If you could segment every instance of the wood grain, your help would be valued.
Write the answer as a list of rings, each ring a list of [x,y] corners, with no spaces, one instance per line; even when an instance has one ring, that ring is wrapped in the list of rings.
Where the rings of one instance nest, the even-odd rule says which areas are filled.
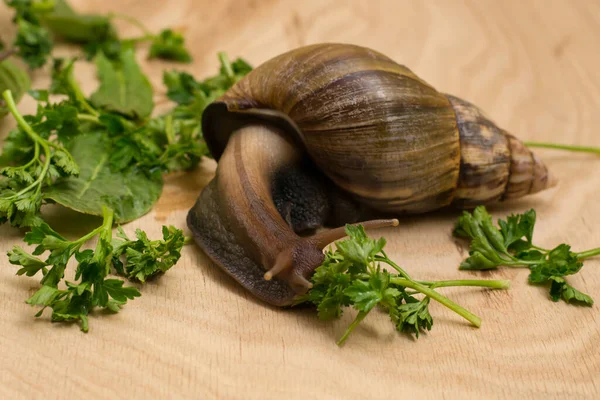
[[[33,279],[18,276],[4,257],[0,262],[0,398],[160,398],[285,399],[442,398],[600,398],[600,319],[597,308],[580,308],[548,301],[545,289],[526,285],[527,270],[505,270],[484,274],[458,272],[457,266],[466,252],[449,237],[457,213],[438,213],[404,219],[401,228],[380,232],[389,238],[390,255],[422,280],[479,277],[511,279],[514,287],[508,292],[447,288],[446,294],[483,318],[483,326],[477,331],[438,304],[430,307],[435,319],[434,329],[417,340],[395,333],[385,314],[371,314],[341,350],[334,343],[354,315],[350,312],[335,324],[318,321],[313,310],[279,310],[257,302],[210,262],[194,245],[186,247],[179,265],[163,277],[142,287],[143,296],[127,305],[120,314],[93,316],[87,336],[74,325],[50,324],[47,316],[35,321],[34,311],[22,301],[38,287]],[[126,0],[115,2],[74,0],[75,7],[84,11],[118,11],[143,19],[153,31],[171,25],[185,30],[196,62],[183,68],[199,76],[215,72],[217,51],[224,50],[257,64],[293,47],[318,42],[346,42],[369,46],[405,64],[438,89],[465,98],[483,108],[500,125],[523,139],[600,146],[600,73],[597,40],[600,30],[600,3],[593,0],[474,1],[359,1],[327,0],[284,1]],[[540,154],[560,181],[558,188],[524,200],[494,207],[497,217],[535,206],[540,217],[536,235],[541,245],[550,246],[568,240],[577,250],[600,246],[600,158],[541,150]],[[185,227],[184,219],[197,194],[213,175],[214,165],[206,161],[196,173],[169,177],[163,196],[152,213],[124,227],[129,233],[139,226],[158,237],[162,223]],[[47,213],[60,232],[74,237],[99,222],[93,218],[81,218],[55,207]],[[572,284],[600,299],[600,260],[590,260]],[[157,101],[164,101],[161,70],[180,66],[158,62],[145,62],[143,49],[138,54],[157,91]],[[88,94],[95,86],[93,67],[81,64],[76,73]],[[22,232],[2,226],[1,251],[21,242]],[[6,7],[0,8],[0,35],[8,40],[14,33]],[[48,70],[34,73],[34,87],[48,86]],[[2,135],[15,125],[9,118],[0,124]],[[124,35],[137,35],[134,27],[120,25]],[[20,105],[26,111],[33,111],[34,105],[29,99]],[[59,48],[59,54],[73,53],[73,49]]]

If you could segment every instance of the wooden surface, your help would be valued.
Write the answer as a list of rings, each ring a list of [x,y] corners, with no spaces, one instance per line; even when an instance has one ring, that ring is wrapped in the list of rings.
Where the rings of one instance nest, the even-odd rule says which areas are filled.
[[[89,334],[82,334],[76,325],[50,324],[47,316],[37,320],[24,300],[38,287],[34,279],[14,276],[16,269],[3,257],[0,263],[0,398],[154,398],[235,399],[494,398],[600,398],[600,307],[581,308],[548,301],[546,289],[526,285],[527,270],[506,270],[484,274],[459,272],[456,267],[466,253],[449,236],[457,213],[439,213],[403,219],[400,228],[380,232],[389,238],[389,255],[420,279],[485,278],[511,279],[514,287],[506,293],[473,289],[447,289],[443,292],[483,318],[482,329],[476,330],[438,304],[430,306],[435,319],[434,329],[417,340],[396,333],[386,316],[374,311],[341,350],[334,343],[354,315],[350,311],[339,323],[319,322],[313,310],[279,310],[255,301],[220,270],[216,269],[195,246],[187,246],[178,265],[164,277],[141,288],[143,296],[128,304],[118,315],[93,315]],[[600,146],[600,70],[599,66],[600,4],[595,0],[479,1],[278,1],[130,0],[116,1],[74,1],[76,8],[87,11],[118,11],[142,19],[154,32],[169,25],[184,29],[196,63],[185,68],[199,77],[216,71],[216,51],[225,50],[232,56],[242,55],[255,65],[292,47],[323,41],[347,42],[369,46],[405,64],[435,87],[477,103],[503,127],[524,139]],[[492,209],[496,217],[535,206],[540,216],[535,238],[545,247],[568,241],[578,250],[600,246],[600,158],[541,150],[540,154],[560,180],[559,187],[543,194]],[[139,227],[158,237],[162,223],[183,227],[186,212],[215,169],[208,161],[196,173],[169,178],[162,198],[150,214],[124,227],[130,232]],[[93,218],[76,219],[74,214],[56,209],[49,211],[50,218],[63,234],[75,236],[99,223]],[[591,260],[572,283],[600,301],[600,260]],[[175,66],[159,62],[143,63],[165,107],[160,71]],[[2,252],[21,241],[22,232],[3,226],[0,231]],[[88,93],[95,87],[93,67],[80,65],[76,73]],[[0,36],[11,38],[10,14],[0,5]],[[47,71],[35,72],[35,88],[48,85]],[[15,125],[9,119],[0,124],[2,135]],[[137,35],[134,27],[122,26],[123,35]],[[34,104],[28,99],[21,108],[31,111]]]

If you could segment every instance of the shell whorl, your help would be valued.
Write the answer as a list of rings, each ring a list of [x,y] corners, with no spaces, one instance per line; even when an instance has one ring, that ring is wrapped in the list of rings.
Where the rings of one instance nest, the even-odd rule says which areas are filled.
[[[448,95],[450,101],[455,111],[460,135],[461,157],[460,175],[454,197],[453,204],[461,208],[470,208],[484,204],[488,204],[507,199],[512,199],[535,193],[555,185],[554,181],[542,161],[518,139],[499,127],[486,116],[479,108],[464,100]]]

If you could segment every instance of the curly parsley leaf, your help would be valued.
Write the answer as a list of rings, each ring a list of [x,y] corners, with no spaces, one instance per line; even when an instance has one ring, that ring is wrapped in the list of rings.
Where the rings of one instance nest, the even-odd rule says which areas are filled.
[[[405,295],[404,298],[405,302],[390,310],[390,316],[398,331],[415,334],[414,335],[418,338],[421,331],[430,331],[433,325],[433,319],[429,312],[428,305],[429,307],[430,298],[426,297],[419,301],[412,296]]]
[[[63,40],[74,43],[81,43],[100,42],[116,37],[116,32],[110,20],[107,16],[96,14],[83,14],[76,12],[65,0],[56,0],[53,9],[40,15],[41,23],[56,36]]]
[[[479,318],[434,290],[437,287],[460,285],[465,286],[479,286],[498,289],[506,289],[509,285],[507,281],[453,281],[421,282],[412,279],[382,251],[386,243],[384,239],[374,240],[367,236],[362,226],[346,225],[346,234],[350,238],[336,242],[334,250],[326,251],[324,262],[315,271],[311,279],[313,286],[308,292],[297,299],[296,304],[309,303],[316,306],[319,318],[325,320],[339,318],[347,306],[357,310],[357,316],[337,343],[341,346],[354,330],[375,307],[379,307],[388,313],[393,323],[399,331],[413,333],[418,337],[420,332],[431,329],[433,321],[428,309],[430,298],[440,302],[468,320],[477,327],[480,323]],[[384,263],[396,270],[398,274],[393,274],[381,268],[379,263]],[[419,300],[412,294],[421,294],[425,296]]]
[[[172,226],[163,226],[162,232],[163,236],[163,240],[149,240],[145,232],[138,229],[134,232],[137,240],[130,240],[122,230],[120,230],[120,237],[125,240],[115,240],[113,243],[115,250],[113,254],[113,263],[119,274],[127,277],[128,279],[143,282],[160,274],[167,272],[179,259],[181,255],[180,252],[185,240],[184,236],[182,231]],[[126,255],[126,262],[124,265],[119,259],[122,255]]]
[[[18,30],[16,38],[13,44],[17,50],[17,54],[30,68],[35,69],[42,67],[47,61],[53,48],[53,42],[47,30],[37,25],[30,23],[23,19],[17,21]]]
[[[141,295],[137,288],[124,286],[124,280],[108,277],[112,267],[117,259],[124,257],[127,265],[134,264],[139,261],[138,255],[128,251],[133,248],[140,253],[146,266],[153,266],[153,272],[147,268],[143,270],[144,277],[152,276],[159,272],[166,272],[178,259],[184,242],[182,232],[172,227],[163,227],[163,240],[150,241],[142,231],[135,231],[139,241],[112,241],[113,211],[105,207],[103,211],[103,224],[75,241],[68,241],[45,223],[33,228],[26,236],[25,242],[37,245],[32,256],[16,245],[8,254],[10,262],[21,267],[16,274],[31,276],[42,274],[41,287],[27,300],[28,304],[44,307],[36,316],[40,317],[46,307],[52,309],[52,321],[79,321],[82,331],[87,332],[89,328],[88,314],[95,308],[101,308],[116,312],[128,301]],[[77,262],[75,281],[63,280],[67,263],[74,257]],[[97,236],[98,240],[94,250],[90,249],[82,250],[83,246]],[[46,261],[36,257],[47,253]],[[59,289],[59,283],[64,283],[65,289]],[[144,282],[139,277],[140,271],[133,276]]]
[[[59,177],[74,176],[79,175],[79,167],[71,155],[64,147],[61,142],[61,136],[64,136],[64,129],[72,129],[77,126],[77,122],[72,119],[73,115],[65,111],[57,114],[54,107],[38,107],[38,112],[36,116],[25,119],[18,111],[10,91],[4,91],[3,96],[10,111],[18,122],[18,126],[7,138],[8,145],[3,152],[2,159],[6,164],[0,171],[6,179],[0,180],[0,221],[4,222],[8,221],[14,226],[30,226],[39,224],[39,215],[45,190],[55,182]]]
[[[180,34],[176,33],[170,29],[165,29],[155,36],[152,42],[149,53],[149,59],[158,58],[185,63],[191,63],[192,58],[185,46],[185,42],[183,36]]]
[[[460,217],[454,231],[455,236],[471,239],[470,256],[460,264],[460,269],[479,270],[496,268],[501,266],[530,268],[529,283],[550,286],[550,296],[555,302],[562,298],[566,301],[584,305],[592,305],[594,301],[588,296],[578,291],[567,283],[564,277],[578,273],[583,266],[583,259],[600,254],[600,249],[593,249],[585,252],[577,253],[571,251],[571,247],[566,244],[562,244],[551,250],[545,250],[533,244],[533,234],[536,221],[536,214],[533,209],[521,214],[511,215],[506,220],[498,220],[499,229],[492,224],[491,217],[482,205],[475,209],[472,213],[466,212]]]

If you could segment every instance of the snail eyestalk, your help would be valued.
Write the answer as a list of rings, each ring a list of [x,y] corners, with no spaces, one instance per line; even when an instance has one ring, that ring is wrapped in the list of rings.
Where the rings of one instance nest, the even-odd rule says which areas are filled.
[[[17,52],[16,48],[14,48],[1,52],[0,53],[0,62],[1,62],[8,58]]]
[[[340,227],[316,234],[311,237],[312,241],[316,242],[317,247],[324,249],[329,244],[346,236],[346,231],[344,226]],[[399,225],[399,219],[380,219],[378,220],[372,220],[349,225],[354,226],[362,225],[365,230],[377,229],[387,227],[395,227]]]

